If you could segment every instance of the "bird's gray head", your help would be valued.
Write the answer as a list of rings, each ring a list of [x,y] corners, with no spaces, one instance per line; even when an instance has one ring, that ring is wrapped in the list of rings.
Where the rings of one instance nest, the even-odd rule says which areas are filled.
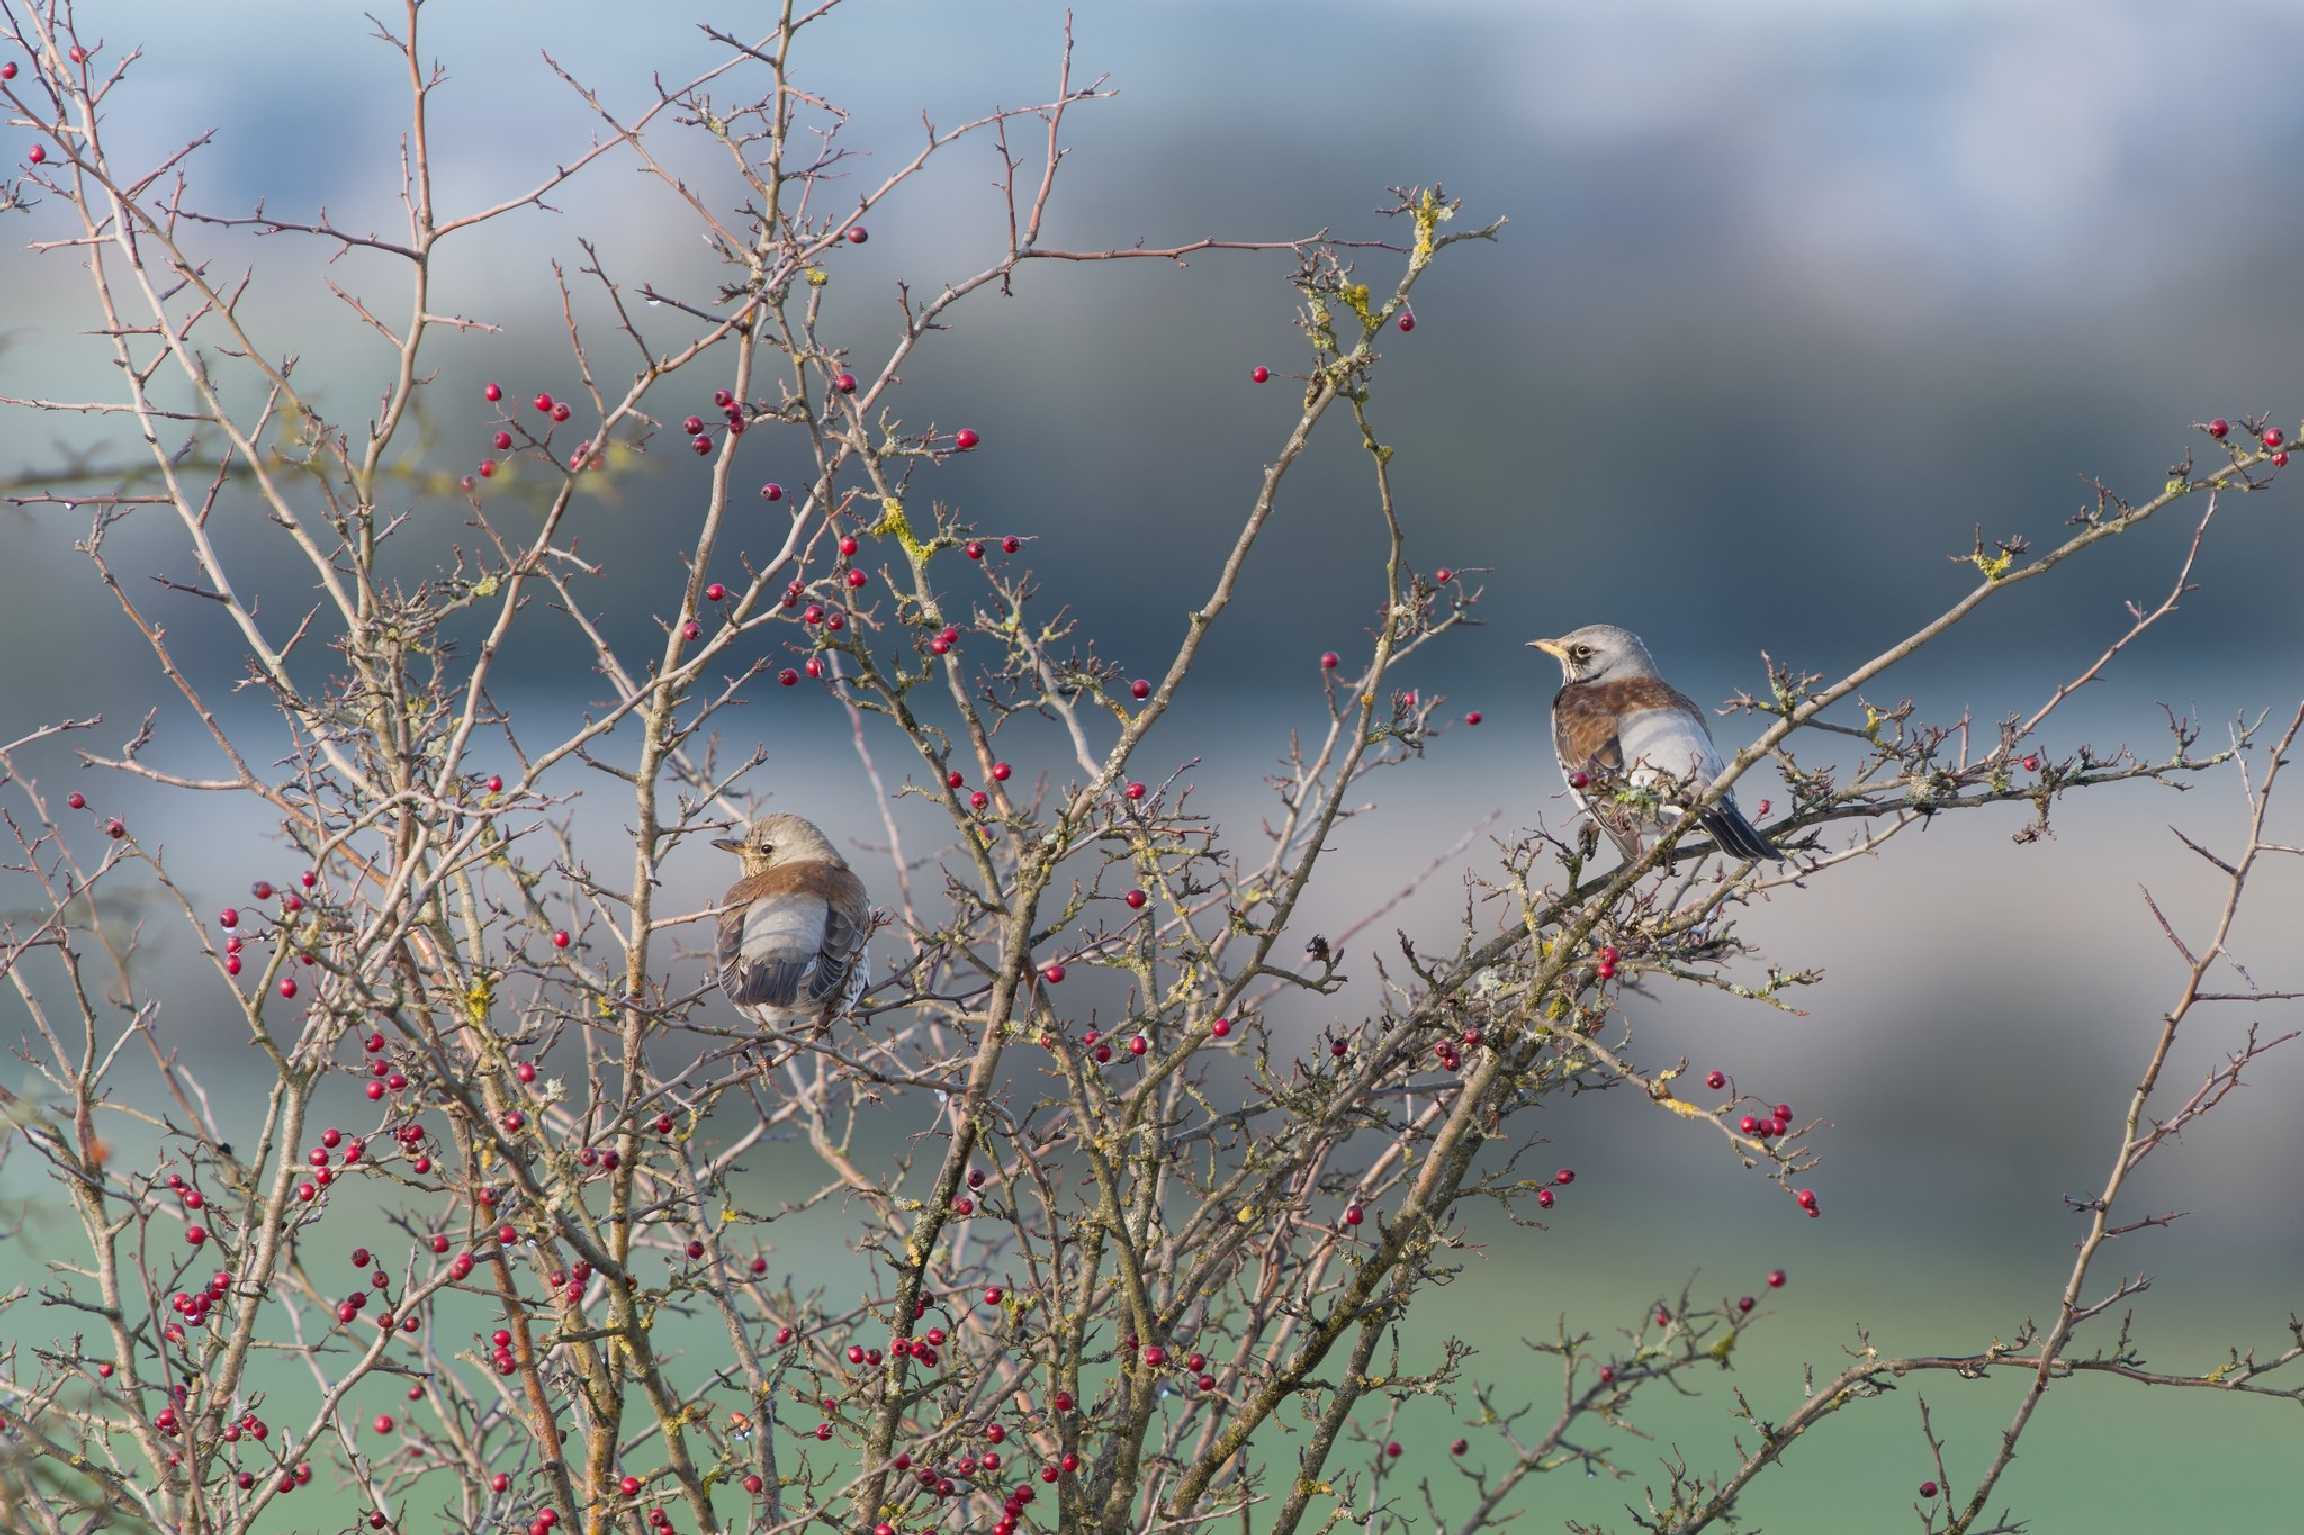
[[[1610,624],[1587,625],[1556,638],[1530,640],[1529,647],[1543,650],[1560,662],[1564,678],[1569,683],[1609,682],[1657,676],[1656,666],[1642,640],[1629,631]]]
[[[715,840],[713,846],[738,857],[746,874],[755,874],[774,866],[798,862],[845,862],[826,835],[810,821],[793,814],[772,814],[753,821],[733,835]]]

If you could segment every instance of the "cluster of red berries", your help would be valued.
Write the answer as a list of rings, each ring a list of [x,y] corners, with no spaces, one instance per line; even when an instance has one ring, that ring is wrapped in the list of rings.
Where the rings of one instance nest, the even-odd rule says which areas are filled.
[[[1442,1069],[1452,1072],[1459,1071],[1464,1063],[1460,1048],[1476,1048],[1483,1042],[1484,1036],[1481,1030],[1467,1027],[1453,1038],[1443,1038],[1437,1045],[1435,1051],[1436,1058]]]
[[[218,1270],[206,1285],[195,1291],[177,1291],[170,1299],[171,1309],[189,1326],[198,1327],[207,1324],[213,1309],[229,1292],[232,1276],[228,1270]],[[164,1337],[171,1343],[183,1343],[185,1336],[184,1324],[170,1323],[164,1330]],[[100,1366],[99,1373],[108,1378],[111,1371],[110,1365]],[[188,1208],[199,1208],[192,1198],[187,1198]],[[170,1181],[177,1184],[181,1181],[172,1175]]]
[[[106,835],[115,840],[123,839],[127,835],[125,823],[115,816],[106,822]],[[87,799],[79,790],[69,792],[66,798],[67,807],[76,811],[86,809]]]
[[[981,561],[986,557],[987,545],[982,540],[970,540],[965,547],[965,552],[968,558],[974,561]],[[1016,554],[1021,549],[1021,540],[1014,536],[1007,536],[998,541],[1002,553],[1010,555]]]
[[[2266,426],[2256,434],[2262,448],[2270,454],[2270,463],[2276,467],[2285,467],[2289,461],[2284,430],[2275,426]],[[2221,441],[2230,433],[2230,423],[2222,417],[2207,422],[2204,428],[2211,438]]]

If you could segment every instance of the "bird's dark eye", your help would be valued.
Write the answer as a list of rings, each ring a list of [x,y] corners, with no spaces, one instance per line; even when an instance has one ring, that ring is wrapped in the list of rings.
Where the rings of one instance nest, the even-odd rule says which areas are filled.
[[[1590,660],[1593,654],[1592,646],[1582,644],[1571,647],[1571,658],[1580,663]]]
[[[759,845],[759,850],[765,855],[772,855],[773,851],[773,845],[765,842]]]

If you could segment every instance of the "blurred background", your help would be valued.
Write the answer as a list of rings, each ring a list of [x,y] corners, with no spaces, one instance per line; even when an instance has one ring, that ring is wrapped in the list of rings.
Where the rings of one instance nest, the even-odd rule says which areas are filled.
[[[2304,7],[2087,3],[1195,4],[1083,8],[1074,79],[1110,71],[1118,96],[1073,110],[1047,238],[1075,249],[1308,235],[1397,239],[1387,186],[1442,181],[1471,225],[1509,216],[1499,242],[1451,249],[1417,289],[1415,333],[1387,333],[1373,401],[1419,564],[1482,571],[1484,626],[1425,651],[1401,680],[1485,716],[1372,789],[1302,927],[1333,932],[1489,822],[1347,955],[1361,978],[1378,934],[1445,938],[1497,835],[1568,823],[1544,729],[1556,671],[1521,642],[1595,620],[1641,631],[1675,683],[1705,702],[1763,684],[1762,653],[1836,676],[1917,627],[1966,589],[1973,532],[2053,544],[2096,478],[2141,500],[2203,439],[2196,421],[2301,409],[2291,285],[2304,219],[2280,172],[2304,149]],[[1531,1123],[1580,1174],[1547,1232],[1497,1228],[1444,1309],[1480,1321],[1478,1370],[1549,1416],[1558,1385],[1516,1338],[1632,1326],[1655,1295],[1760,1293],[1773,1316],[1714,1389],[1602,1438],[1634,1480],[1554,1473],[1524,1490],[1526,1528],[1625,1520],[1667,1452],[1725,1470],[1734,1452],[1729,1384],[1780,1419],[1867,1325],[1882,1351],[1971,1351],[2051,1313],[2079,1226],[2061,1199],[2101,1185],[2126,1094],[2179,977],[2138,886],[2189,936],[2208,927],[2217,889],[2166,826],[2228,851],[2245,824],[2234,774],[2182,796],[2146,785],[2059,803],[2051,840],[2012,846],[2022,813],[1952,817],[1747,919],[1774,961],[1827,970],[1796,1018],[1706,994],[1640,1000],[1642,1058],[1730,1071],[1740,1087],[1822,1118],[1819,1222],[1728,1161],[1711,1133],[1602,1094]],[[1104,654],[1156,676],[1293,417],[1301,364],[1287,256],[1206,254],[1189,262],[1027,266],[1012,298],[976,295],[917,354],[893,403],[908,428],[972,426],[985,443],[915,486],[993,534],[1013,532]],[[229,8],[83,7],[85,32],[147,53],[108,109],[114,163],[148,165],[207,129],[189,201],[396,235],[404,77],[351,10],[244,0]],[[1364,456],[1334,420],[1297,470],[1191,696],[1138,759],[1146,778],[1187,762],[1200,800],[1250,853],[1287,730],[1322,723],[1317,654],[1363,646],[1379,573]],[[2275,1053],[2224,1108],[2146,1165],[2135,1207],[2188,1217],[2115,1246],[2100,1273],[2150,1272],[2134,1332],[2155,1367],[2186,1373],[2285,1345],[2304,1255],[2295,1194],[2304,1057]],[[449,215],[519,195],[590,142],[598,123],[538,55],[543,48],[626,118],[722,55],[691,23],[764,27],[756,17],[567,1],[428,9],[437,199]],[[613,278],[709,304],[720,274],[676,200],[616,152],[535,209],[460,237],[441,260],[435,308],[502,326],[428,347],[439,380],[403,461],[463,473],[484,452],[479,383],[576,393],[549,263],[575,271],[591,236]],[[2078,1381],[2055,1386],[2002,1489],[2039,1530],[2268,1526],[2294,1513],[2295,1412],[2271,1402]],[[2054,719],[2045,749],[2168,748],[2161,708],[2198,714],[2213,747],[2239,713],[2294,708],[2304,681],[2304,526],[2289,485],[2224,503],[2183,607]],[[796,77],[849,110],[850,189],[873,185],[939,127],[1053,92],[1062,10],[853,0],[803,37]],[[0,507],[0,736],[99,711],[107,752],[154,706],[166,759],[210,771],[203,742],[79,553],[85,513]],[[1870,691],[1941,722],[2031,709],[2168,591],[2190,530],[2186,507],[2009,596]],[[252,329],[355,432],[388,376],[384,346],[325,291],[329,276],[392,315],[405,293],[391,258],[204,228],[190,242],[222,271],[253,268]],[[948,149],[831,264],[832,324],[873,367],[894,334],[896,284],[927,294],[998,259],[1006,232],[986,139]],[[1751,1522],[1786,1535],[1913,1527],[1913,1488],[1931,1471],[1908,1398],[1836,1417],[1744,1501]],[[56,201],[0,229],[0,395],[118,398],[79,256],[23,248],[69,231]],[[653,646],[705,479],[674,438],[577,522],[611,632]],[[859,842],[880,832],[830,699],[773,689],[722,721],[735,746],[767,745],[761,793]],[[265,818],[82,774],[63,746],[29,765],[124,817],[219,901],[283,867]],[[603,696],[550,614],[535,614],[496,694],[538,739]],[[78,455],[134,446],[101,418],[0,415],[0,479],[40,485]],[[1922,1381],[1962,1491],[1988,1458],[2017,1382]],[[2237,946],[2267,988],[2298,985],[2299,871],[2269,868]],[[243,500],[226,499],[218,534],[282,628],[312,597]],[[147,602],[204,686],[227,688],[242,660],[211,605],[151,589]],[[224,1098],[243,1055],[226,1013],[191,986],[161,1027]],[[0,1282],[32,1282],[54,1198],[19,1156],[0,1175],[33,1224],[0,1250]],[[112,535],[124,577],[192,575],[180,533],[154,515]],[[2188,1093],[2252,1019],[2237,1008],[2199,1015],[2162,1098]],[[1410,1466],[1443,1487],[1465,1399],[1409,1415]],[[469,534],[453,502],[421,502],[398,556],[416,574]],[[807,478],[797,441],[749,435],[737,480]],[[660,151],[723,208],[738,198],[706,148],[666,133]],[[622,790],[593,778],[576,822],[604,850],[628,821]],[[762,1203],[812,1184],[799,1151],[754,1159]],[[703,903],[727,872],[701,851],[675,872],[674,898]],[[633,364],[595,304],[586,329],[604,383]],[[1364,992],[1282,1021],[1304,1035],[1356,1017]],[[18,1304],[0,1337],[30,1347],[62,1324]],[[773,548],[783,513],[750,503],[744,543]],[[803,1254],[837,1290],[858,1272],[820,1243]],[[0,160],[18,167],[34,135],[7,127]],[[1368,252],[1364,275],[1388,289],[1397,258]],[[657,309],[642,324],[662,344],[686,323]],[[182,934],[157,938],[154,965],[188,958]]]

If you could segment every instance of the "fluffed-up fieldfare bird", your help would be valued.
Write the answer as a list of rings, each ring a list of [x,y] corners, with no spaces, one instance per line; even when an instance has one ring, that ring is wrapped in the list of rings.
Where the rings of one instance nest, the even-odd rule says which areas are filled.
[[[735,836],[716,840],[714,846],[737,855],[744,873],[725,895],[715,951],[721,989],[743,1015],[766,1028],[783,1028],[813,1018],[820,1032],[861,994],[865,980],[864,948],[874,922],[864,885],[819,827],[796,815],[779,814],[757,819]]]
[[[1628,630],[1609,625],[1589,625],[1559,637],[1528,642],[1559,660],[1565,680],[1552,705],[1555,750],[1576,803],[1610,836],[1628,862],[1642,854],[1643,834],[1660,830],[1683,814],[1670,800],[1702,794],[1724,769],[1704,715],[1694,702],[1662,680],[1644,643]],[[1722,849],[1741,860],[1783,859],[1783,855],[1748,822],[1730,796],[1701,813],[1700,823]]]

